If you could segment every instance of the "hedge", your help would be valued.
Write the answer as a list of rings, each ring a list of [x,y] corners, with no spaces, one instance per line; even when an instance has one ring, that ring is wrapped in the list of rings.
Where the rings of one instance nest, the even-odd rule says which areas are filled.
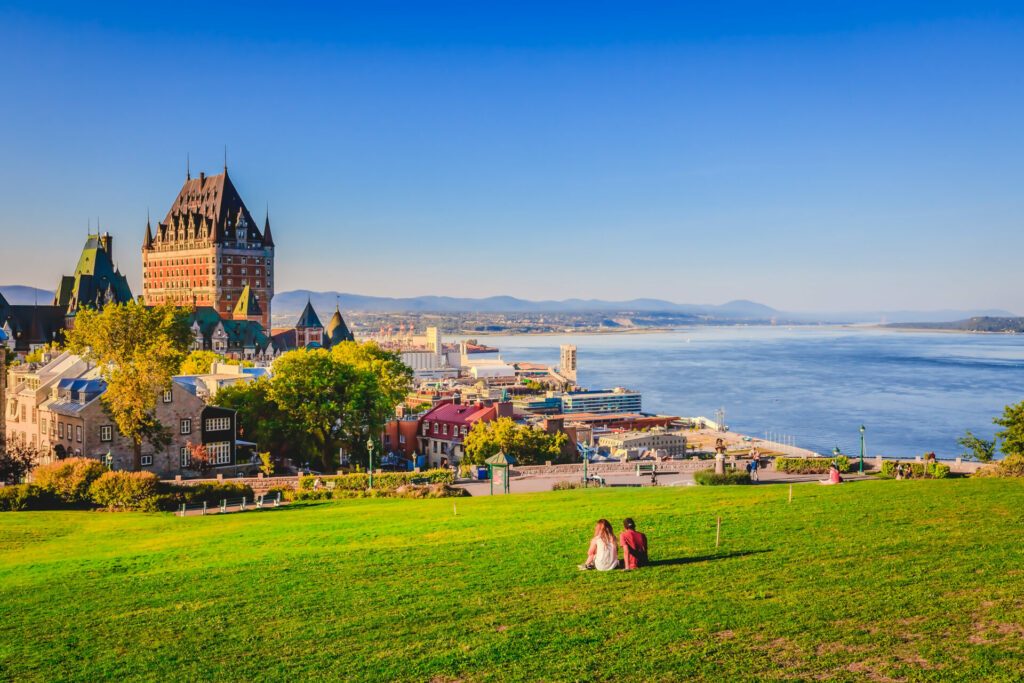
[[[34,484],[23,484],[0,487],[0,512],[11,511],[55,509],[67,506],[50,494]]]
[[[822,457],[808,458],[776,457],[774,461],[776,471],[793,474],[827,474],[832,463],[835,462],[841,472],[849,472],[850,464],[846,456],[841,455],[834,458],[826,458]]]
[[[159,509],[158,495],[159,478],[151,472],[143,472],[107,471],[93,482],[89,490],[90,498],[93,503],[111,510],[140,510],[155,511]]]
[[[432,484],[454,484],[454,475],[449,469],[433,469],[420,472],[390,472],[374,473],[374,489],[393,490],[403,485],[410,484],[413,479],[423,479]],[[334,482],[334,490],[364,490],[369,488],[369,480],[367,472],[341,475],[314,475],[302,476],[299,480],[299,489],[312,491],[315,481],[319,478],[326,488],[328,482]]]
[[[751,477],[749,473],[745,471],[735,470],[729,470],[722,474],[715,473],[713,470],[700,470],[694,473],[694,480],[699,485],[709,486],[730,485],[748,485],[752,483]]]
[[[904,467],[904,478],[925,478],[925,463],[921,462],[903,463]],[[940,479],[949,477],[951,466],[936,462],[928,465],[927,472],[927,477]],[[897,462],[893,461],[883,461],[881,472],[882,476],[893,478],[896,476],[896,468]]]

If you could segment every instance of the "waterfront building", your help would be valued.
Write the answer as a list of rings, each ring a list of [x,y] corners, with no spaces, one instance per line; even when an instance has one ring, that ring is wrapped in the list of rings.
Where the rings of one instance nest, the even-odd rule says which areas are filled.
[[[560,346],[560,353],[559,374],[566,379],[574,383],[577,381],[577,347],[574,345],[564,344]]]
[[[211,307],[224,318],[231,318],[236,306],[246,289],[259,306],[258,321],[266,331],[270,329],[271,303],[274,293],[274,245],[268,213],[261,232],[224,167],[223,173],[211,176],[200,173],[196,179],[187,174],[186,180],[163,220],[153,228],[147,219],[142,252],[144,301],[150,305],[172,302],[180,306]]]
[[[613,453],[620,450],[641,452],[651,450],[662,452],[668,456],[684,456],[687,451],[687,438],[682,433],[665,431],[660,429],[649,431],[628,431],[600,436],[598,442],[599,446],[607,448]]]
[[[642,395],[638,392],[620,387],[610,390],[582,390],[567,392],[562,395],[562,410],[566,413],[580,412],[599,413],[641,413]]]

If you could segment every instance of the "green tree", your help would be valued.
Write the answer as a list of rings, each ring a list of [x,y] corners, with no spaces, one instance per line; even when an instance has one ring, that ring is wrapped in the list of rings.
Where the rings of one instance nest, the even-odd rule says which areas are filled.
[[[996,444],[995,440],[988,440],[975,436],[969,429],[963,437],[958,438],[958,444],[966,450],[961,456],[968,460],[972,459],[984,463],[988,463],[993,459],[996,448]]]
[[[341,420],[340,438],[361,463],[367,464],[365,442],[369,435],[379,435],[388,419],[394,416],[396,407],[405,399],[412,385],[413,370],[402,362],[399,354],[385,350],[373,342],[362,343],[344,342],[331,348],[332,359],[351,368],[354,375]]]
[[[289,457],[296,459],[307,449],[310,441],[307,435],[301,431],[271,396],[271,380],[262,377],[250,382],[238,383],[220,389],[211,400],[212,404],[237,411],[240,435],[243,439],[256,442],[260,448],[270,452],[278,462]]]
[[[1006,406],[1002,415],[992,421],[997,425],[1003,427],[1002,431],[997,432],[996,436],[1000,441],[1000,448],[1005,455],[1024,455],[1024,401],[1016,404]]]
[[[0,484],[17,484],[30,471],[41,455],[37,449],[19,441],[7,440],[4,434],[0,431]]]
[[[204,350],[192,350],[182,363],[179,374],[186,375],[194,375],[209,374],[212,369],[212,364],[225,361],[224,357],[212,351]]]
[[[351,366],[333,359],[331,352],[323,349],[303,349],[286,353],[275,360],[273,367],[274,373],[270,388],[270,397],[296,426],[308,434],[319,455],[321,465],[327,470],[334,461],[334,455],[345,427],[344,422],[346,408],[349,403],[353,385],[357,380],[357,371]]]
[[[476,422],[464,441],[465,455],[463,462],[474,464],[481,464],[488,458],[500,451],[514,458],[518,464],[528,465],[558,460],[568,438],[566,434],[560,432],[553,434],[525,425],[519,425],[509,418],[501,418],[488,422]]]
[[[142,443],[147,440],[157,449],[169,443],[170,433],[156,418],[155,411],[159,393],[170,388],[171,378],[180,368],[192,339],[192,333],[186,321],[187,312],[169,304],[149,308],[135,301],[122,304],[110,304],[99,311],[84,309],[76,313],[74,326],[68,334],[68,349],[96,362],[108,386],[102,397],[103,405],[120,432],[133,442],[133,470],[140,470]]]

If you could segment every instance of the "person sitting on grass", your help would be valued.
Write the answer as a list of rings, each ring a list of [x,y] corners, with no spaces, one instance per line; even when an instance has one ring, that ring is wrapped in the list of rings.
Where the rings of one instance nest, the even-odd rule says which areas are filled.
[[[834,462],[831,462],[829,470],[829,480],[819,480],[819,483],[823,485],[830,485],[842,483],[842,478],[839,471],[838,465]]]
[[[616,569],[619,565],[617,554],[617,546],[615,536],[611,525],[606,519],[600,519],[597,523],[590,544],[586,563],[578,566],[579,570],[588,570],[595,569],[601,571]]]
[[[624,530],[619,537],[623,552],[624,569],[629,570],[636,569],[647,564],[648,560],[648,547],[646,535],[635,530],[635,521],[631,518],[626,518],[623,522]]]

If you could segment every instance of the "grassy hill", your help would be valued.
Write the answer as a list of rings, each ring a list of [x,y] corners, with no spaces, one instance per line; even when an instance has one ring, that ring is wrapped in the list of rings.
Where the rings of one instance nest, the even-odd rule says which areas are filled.
[[[643,680],[728,679],[1017,680],[1024,667],[1024,554],[1021,549],[1024,483],[1000,479],[908,482],[878,481],[831,487],[797,485],[790,505],[786,486],[596,490],[472,499],[448,500],[360,500],[291,506],[277,510],[216,517],[58,512],[0,514],[0,680],[174,680]],[[655,566],[631,573],[577,572],[596,518],[608,517],[619,532],[623,516],[632,515],[650,538]],[[723,517],[723,546],[714,549],[715,516]]]

